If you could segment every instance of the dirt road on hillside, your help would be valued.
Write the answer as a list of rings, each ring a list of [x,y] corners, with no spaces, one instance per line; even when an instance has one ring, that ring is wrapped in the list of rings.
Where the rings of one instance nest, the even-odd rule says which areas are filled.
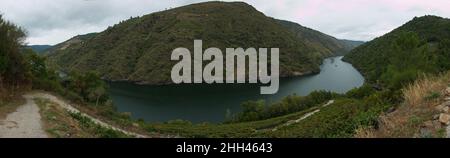
[[[48,136],[44,130],[42,121],[41,120],[41,116],[39,112],[39,108],[34,101],[35,98],[47,99],[57,104],[68,111],[74,113],[80,113],[80,111],[64,101],[52,95],[47,93],[37,92],[33,92],[23,96],[26,100],[25,104],[20,106],[15,112],[9,114],[5,120],[0,120],[0,138],[47,138]],[[80,114],[90,119],[95,123],[99,125],[113,130],[118,131],[131,136],[139,138],[146,138],[147,136],[123,130],[115,127],[100,120],[86,114],[82,113]]]

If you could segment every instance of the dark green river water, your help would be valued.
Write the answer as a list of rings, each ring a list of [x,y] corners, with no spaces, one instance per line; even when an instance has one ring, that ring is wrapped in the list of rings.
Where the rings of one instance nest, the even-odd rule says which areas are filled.
[[[302,95],[306,95],[315,90],[326,90],[340,93],[344,93],[353,88],[361,86],[365,82],[363,77],[351,64],[341,61],[342,57],[333,57],[324,60],[319,74],[307,76],[281,79],[280,84],[279,92],[273,95],[260,95],[260,85],[244,84],[216,84],[210,85],[206,84],[192,85],[145,86],[122,82],[116,82],[110,83],[110,92],[115,105],[120,112],[131,112],[133,118],[137,119],[141,118],[148,122],[160,122],[178,119],[188,120],[195,123],[204,122],[211,122],[216,123],[224,120],[227,109],[235,113],[241,110],[240,103],[250,100],[255,100],[264,99],[270,102],[277,101],[286,96],[293,94]]]

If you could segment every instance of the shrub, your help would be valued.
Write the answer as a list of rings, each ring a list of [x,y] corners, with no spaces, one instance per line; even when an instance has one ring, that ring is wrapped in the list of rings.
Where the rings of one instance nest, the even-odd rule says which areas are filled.
[[[84,130],[91,131],[98,137],[103,138],[120,138],[129,137],[129,136],[121,132],[99,125],[94,122],[89,118],[84,116],[80,113],[69,113],[71,117],[78,121]]]
[[[284,98],[280,101],[269,105],[266,104],[264,100],[254,101],[249,101],[242,103],[243,111],[235,115],[232,120],[225,123],[238,122],[244,122],[260,120],[276,117],[293,113],[308,109],[315,106],[320,105],[326,102],[335,98],[339,97],[340,95],[331,92],[321,91],[315,91],[306,96],[298,96],[294,95],[288,96]]]
[[[351,90],[346,93],[346,97],[351,98],[358,99],[362,99],[368,96],[369,96],[375,92],[375,90],[368,84],[364,84],[363,86],[359,88],[355,88]]]
[[[64,96],[65,96],[65,98],[69,100],[77,103],[81,103],[83,102],[83,98],[76,93],[71,91],[67,91]]]

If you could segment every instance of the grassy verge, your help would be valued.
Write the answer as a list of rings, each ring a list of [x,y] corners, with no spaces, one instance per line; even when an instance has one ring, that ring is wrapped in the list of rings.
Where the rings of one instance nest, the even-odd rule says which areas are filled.
[[[115,127],[128,131],[145,135],[152,135],[145,131],[142,127],[143,121],[140,121],[131,119],[130,114],[126,113],[117,112],[114,107],[115,106],[109,105],[103,105],[97,106],[93,105],[89,105],[71,104],[75,107],[81,112],[100,120]]]
[[[101,126],[96,124],[91,120],[89,118],[85,117],[78,113],[72,113],[67,111],[58,105],[48,100],[44,99],[36,99],[35,101],[40,108],[40,112],[44,123],[44,127],[47,132],[51,137],[60,138],[125,138],[129,136],[117,131],[107,128]]]
[[[56,138],[81,138],[94,137],[90,134],[88,132],[84,131],[77,121],[70,117],[69,113],[64,109],[58,105],[47,100],[43,99],[35,99],[36,104],[39,106],[42,119],[44,123],[44,128],[49,135],[50,136]]]
[[[131,137],[121,132],[113,130],[114,129],[107,128],[99,125],[94,122],[89,118],[84,116],[79,113],[69,113],[72,118],[78,121],[82,128],[86,131],[93,134],[95,137],[104,138],[127,138]]]

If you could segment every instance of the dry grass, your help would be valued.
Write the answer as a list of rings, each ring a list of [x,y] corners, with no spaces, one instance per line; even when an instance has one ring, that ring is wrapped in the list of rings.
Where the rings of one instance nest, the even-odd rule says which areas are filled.
[[[375,131],[373,128],[360,128],[356,130],[355,138],[376,138]]]
[[[415,107],[416,106],[420,106],[431,105],[429,104],[441,100],[435,99],[443,96],[443,92],[447,87],[449,80],[449,74],[444,74],[446,75],[434,76],[425,76],[425,75],[418,80],[414,83],[403,89],[404,98],[405,100],[405,104],[408,105]]]
[[[443,102],[444,95],[444,91],[449,85],[450,77],[450,73],[437,76],[432,76],[422,75],[419,79],[402,90],[405,102],[397,108],[394,112],[380,116],[379,121],[379,129],[359,129],[357,132],[356,137],[365,138],[376,138],[395,137],[399,138],[422,137],[441,137],[442,129],[441,125],[437,121],[433,120],[433,116],[440,113],[435,107]]]

